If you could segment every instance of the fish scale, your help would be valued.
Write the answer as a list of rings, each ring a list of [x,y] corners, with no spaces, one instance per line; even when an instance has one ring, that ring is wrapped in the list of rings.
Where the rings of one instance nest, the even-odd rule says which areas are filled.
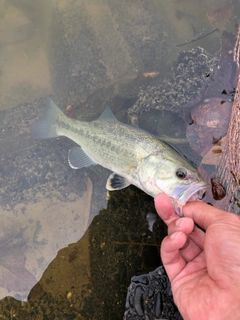
[[[129,167],[129,159],[132,164],[137,164],[140,158],[146,157],[149,153],[153,153],[159,150],[159,140],[153,138],[143,131],[122,123],[116,123],[112,121],[97,121],[87,122],[75,121],[71,123],[71,127],[67,122],[73,120],[64,116],[66,121],[60,121],[61,129],[58,134],[66,136],[81,146],[86,153],[95,161],[104,167],[106,161],[113,162],[114,169],[119,166],[123,169],[122,166]],[[124,157],[119,157],[120,153]]]

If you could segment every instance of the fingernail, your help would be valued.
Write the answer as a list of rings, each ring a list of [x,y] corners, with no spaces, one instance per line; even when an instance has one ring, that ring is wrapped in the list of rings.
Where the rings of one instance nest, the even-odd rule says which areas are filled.
[[[180,232],[174,232],[174,233],[170,235],[170,239],[176,239],[180,234]]]
[[[176,226],[180,227],[184,221],[180,218],[178,219],[177,219],[175,223],[176,225]]]

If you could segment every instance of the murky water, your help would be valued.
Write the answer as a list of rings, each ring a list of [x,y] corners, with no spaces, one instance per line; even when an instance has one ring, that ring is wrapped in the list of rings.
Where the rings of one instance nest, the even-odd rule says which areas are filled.
[[[45,97],[50,94],[54,101],[72,117],[88,120],[96,119],[108,104],[119,119],[127,123],[132,120],[128,112],[137,101],[140,90],[159,86],[164,79],[171,79],[173,63],[178,59],[178,53],[200,46],[213,55],[219,50],[222,33],[225,29],[235,35],[239,2],[226,0],[161,0],[137,1],[97,0],[0,0],[0,205],[0,315],[0,319],[122,319],[128,285],[132,276],[153,270],[160,264],[159,245],[166,231],[161,221],[157,221],[154,234],[148,230],[146,215],[154,210],[152,198],[133,187],[106,195],[105,184],[110,173],[105,169],[98,167],[72,171],[67,162],[67,153],[72,143],[65,138],[46,141],[33,141],[29,133],[29,127],[45,108]],[[139,110],[138,119],[139,125],[152,133],[163,134],[177,138],[185,138],[186,122],[179,111],[149,109]],[[203,28],[206,33],[219,29],[207,37],[197,40]],[[176,46],[188,42],[185,46]]]

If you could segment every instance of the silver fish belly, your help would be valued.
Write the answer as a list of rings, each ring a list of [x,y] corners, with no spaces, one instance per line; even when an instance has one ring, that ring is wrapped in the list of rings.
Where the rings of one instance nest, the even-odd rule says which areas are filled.
[[[34,138],[39,139],[44,139],[65,136],[74,141],[78,146],[74,147],[69,151],[68,160],[70,166],[75,169],[98,164],[112,171],[106,186],[108,190],[118,190],[126,187],[131,184],[136,186],[148,194],[154,197],[159,193],[163,192],[169,195],[175,207],[177,213],[181,215],[182,206],[188,201],[198,200],[202,195],[208,186],[203,180],[195,168],[184,158],[168,145],[147,132],[120,122],[115,117],[109,108],[106,108],[100,118],[94,121],[88,122],[75,120],[68,117],[48,97],[47,102],[48,106],[41,117],[35,122],[31,128],[31,133]]]

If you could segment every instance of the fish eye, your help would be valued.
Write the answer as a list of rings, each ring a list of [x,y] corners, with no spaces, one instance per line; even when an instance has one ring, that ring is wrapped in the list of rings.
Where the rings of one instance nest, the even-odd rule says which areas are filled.
[[[186,169],[182,168],[179,168],[178,170],[177,168],[176,175],[179,179],[183,179],[186,178],[187,174],[187,173]]]

